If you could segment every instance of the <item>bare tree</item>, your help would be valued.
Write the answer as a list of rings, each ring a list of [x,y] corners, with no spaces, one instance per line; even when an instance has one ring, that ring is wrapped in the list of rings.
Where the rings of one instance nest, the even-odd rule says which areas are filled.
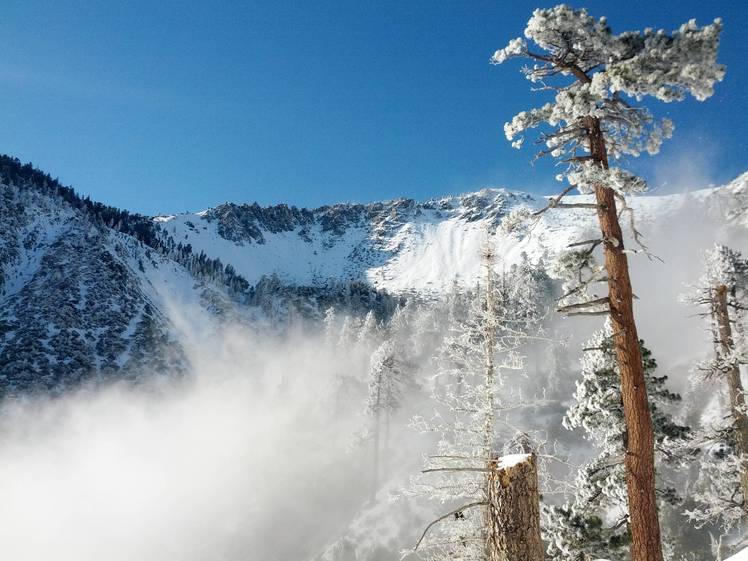
[[[716,358],[727,382],[731,412],[733,419],[737,445],[741,455],[745,457],[748,453],[748,416],[746,410],[745,395],[740,375],[739,365],[733,333],[727,294],[728,290],[727,285],[720,283],[712,288],[713,296],[713,315],[716,326],[718,351]],[[744,501],[748,494],[748,467],[744,464],[740,471],[740,478],[743,495],[744,508],[748,508]]]
[[[522,69],[527,78],[542,90],[554,93],[554,100],[541,107],[517,114],[505,127],[506,136],[516,148],[522,145],[524,131],[543,125],[550,129],[540,133],[539,141],[547,146],[537,156],[549,155],[568,165],[560,179],[566,178],[570,184],[547,208],[579,208],[597,211],[601,238],[584,242],[591,249],[602,246],[609,296],[573,305],[573,313],[610,314],[620,377],[627,436],[625,458],[630,527],[632,534],[631,556],[633,561],[662,561],[662,550],[655,492],[654,439],[633,307],[633,295],[620,221],[619,212],[629,212],[633,235],[644,251],[624,194],[645,189],[645,181],[609,163],[623,156],[637,156],[643,151],[656,154],[664,138],[671,136],[673,127],[669,120],[656,121],[646,108],[631,105],[630,100],[651,96],[667,102],[683,99],[688,92],[701,101],[713,94],[713,84],[723,78],[724,68],[715,62],[721,21],[699,28],[693,19],[671,34],[661,31],[627,32],[614,36],[605,18],[594,19],[584,9],[576,10],[563,5],[535,10],[523,34],[536,46],[519,37],[493,55],[492,62],[499,64],[514,56],[529,59],[533,66]],[[562,199],[574,188],[594,195],[594,202],[566,203]]]
[[[536,310],[511,289],[522,273],[514,271],[497,275],[491,245],[485,245],[482,254],[485,278],[466,317],[453,332],[460,339],[446,338],[450,358],[434,380],[435,413],[432,418],[414,418],[415,427],[425,432],[437,432],[440,436],[435,453],[429,456],[422,476],[416,480],[413,491],[447,505],[451,509],[427,526],[416,546],[418,550],[427,550],[430,558],[441,560],[475,560],[498,559],[539,561],[543,556],[538,525],[532,534],[518,527],[526,520],[537,520],[537,476],[535,457],[525,453],[521,462],[506,464],[498,456],[497,437],[513,436],[519,431],[508,419],[509,412],[527,406],[537,406],[537,401],[528,402],[523,396],[512,393],[505,383],[507,373],[520,371],[525,367],[521,351],[531,338],[527,333],[540,323]],[[519,512],[513,510],[519,500],[535,504]],[[540,551],[540,556],[523,557],[519,551]],[[515,487],[510,490],[500,485],[508,479]],[[530,535],[536,538],[527,544]]]
[[[748,413],[746,409],[745,392],[741,380],[740,367],[748,362],[745,345],[744,314],[748,297],[748,263],[737,251],[718,245],[705,253],[705,270],[699,284],[686,300],[705,309],[704,316],[709,319],[714,348],[714,357],[700,364],[699,368],[705,380],[718,380],[726,386],[729,402],[729,410],[726,426],[704,426],[695,440],[703,451],[699,475],[693,496],[697,506],[687,513],[696,526],[718,523],[726,531],[745,522],[748,508]]]

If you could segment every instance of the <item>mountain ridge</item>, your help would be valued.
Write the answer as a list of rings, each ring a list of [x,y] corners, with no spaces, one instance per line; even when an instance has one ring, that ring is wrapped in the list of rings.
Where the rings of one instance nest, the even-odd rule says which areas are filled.
[[[366,204],[346,203],[302,210],[291,206],[225,203],[201,212],[152,217],[135,214],[83,198],[51,176],[13,158],[0,155],[0,388],[12,394],[33,391],[57,392],[89,381],[138,380],[145,371],[177,376],[191,369],[185,348],[184,321],[174,310],[190,309],[190,323],[211,329],[234,321],[262,329],[281,329],[289,316],[319,318],[331,306],[360,316],[371,310],[384,318],[407,298],[434,298],[457,282],[472,287],[480,276],[480,248],[490,240],[504,267],[525,258],[535,261],[551,259],[575,240],[587,239],[595,227],[594,213],[575,211],[546,212],[534,226],[508,229],[501,223],[514,212],[537,210],[548,199],[501,188],[425,200],[399,199]],[[681,195],[631,197],[631,203],[643,232],[695,203],[703,217],[748,228],[748,173],[725,186]]]
[[[522,251],[540,259],[545,250],[560,251],[564,245],[552,239],[549,233],[567,231],[567,242],[595,227],[594,213],[576,210],[544,213],[535,229],[542,234],[524,241],[495,235],[502,221],[512,211],[522,207],[533,212],[546,205],[548,198],[501,188],[494,188],[452,196],[435,198],[420,202],[408,198],[365,204],[351,203],[307,209],[277,205],[262,208],[256,203],[240,205],[228,202],[200,212],[155,217],[177,239],[183,240],[197,250],[216,255],[252,283],[264,276],[276,275],[285,282],[300,285],[317,285],[335,277],[361,281],[394,292],[435,289],[444,291],[459,275],[467,285],[477,280],[479,246],[490,237],[498,238],[500,252],[511,262],[516,262]],[[746,208],[747,174],[743,174],[726,186],[670,195],[644,195],[629,198],[641,222],[653,221],[659,215],[669,215],[689,200],[702,200],[713,206],[722,205],[721,199],[733,199],[739,209]],[[567,196],[568,202],[589,202],[588,195]],[[279,214],[284,214],[280,223],[272,221]],[[453,249],[459,246],[462,256],[455,255]],[[307,252],[304,263],[297,262]],[[745,219],[743,210],[736,212]]]

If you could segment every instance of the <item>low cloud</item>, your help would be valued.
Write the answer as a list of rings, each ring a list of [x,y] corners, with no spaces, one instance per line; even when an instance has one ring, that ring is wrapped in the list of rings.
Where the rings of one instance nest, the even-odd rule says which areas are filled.
[[[15,561],[70,560],[144,561],[299,558],[302,550],[321,546],[331,531],[361,498],[366,489],[356,490],[359,455],[350,452],[350,433],[354,420],[338,414],[332,406],[332,362],[346,369],[358,366],[341,355],[333,357],[313,338],[292,338],[283,343],[261,341],[249,332],[234,330],[192,346],[197,373],[173,387],[127,387],[123,385],[97,390],[84,390],[63,398],[4,403],[0,421],[0,557]]]

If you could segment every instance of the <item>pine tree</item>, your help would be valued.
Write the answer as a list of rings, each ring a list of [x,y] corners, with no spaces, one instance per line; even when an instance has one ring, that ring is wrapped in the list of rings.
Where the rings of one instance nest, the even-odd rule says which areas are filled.
[[[568,429],[583,429],[586,439],[592,442],[598,454],[594,459],[582,466],[577,475],[573,499],[562,507],[550,507],[546,509],[546,536],[549,543],[549,554],[555,559],[572,561],[601,558],[616,561],[628,560],[628,548],[631,538],[628,514],[624,462],[626,434],[626,427],[611,325],[607,323],[604,329],[596,333],[586,345],[582,361],[582,373],[574,395],[574,401],[566,413],[563,424]],[[663,461],[676,464],[683,458],[675,452],[684,446],[690,434],[690,429],[674,421],[668,409],[680,401],[680,396],[669,391],[666,386],[667,376],[655,376],[657,364],[650,351],[640,342],[648,396],[651,406],[656,449],[666,452],[662,457]],[[660,480],[660,501],[674,506],[679,501],[673,487],[663,487]]]
[[[465,327],[468,323],[471,304],[471,295],[463,291],[455,280],[446,301],[446,314],[441,343],[434,358],[434,362],[440,374],[437,378],[438,382],[449,386],[458,399],[462,394],[465,374],[471,367],[469,358],[472,342],[464,338]]]
[[[378,323],[375,314],[373,310],[369,310],[364,319],[358,332],[357,339],[359,344],[368,344],[375,343],[376,341],[375,335],[378,329]]]
[[[325,311],[323,322],[325,340],[329,346],[330,345],[333,344],[335,337],[335,329],[337,325],[337,316],[335,308],[333,306],[329,306]]]
[[[663,561],[655,489],[654,438],[633,307],[633,295],[618,206],[633,217],[624,195],[645,189],[645,181],[610,163],[623,157],[657,153],[663,140],[672,135],[673,126],[670,120],[655,121],[648,109],[632,104],[648,96],[667,102],[682,100],[688,93],[700,101],[712,96],[714,83],[722,79],[726,70],[716,62],[721,20],[701,28],[692,20],[672,33],[651,30],[613,34],[605,18],[593,19],[586,10],[560,5],[553,8],[535,10],[526,27],[523,38],[516,38],[493,55],[492,62],[498,65],[515,56],[528,59],[533,63],[522,70],[530,81],[555,94],[554,100],[540,107],[517,114],[505,127],[506,136],[517,149],[522,145],[525,132],[543,125],[548,127],[538,139],[547,146],[538,156],[548,155],[569,166],[558,178],[568,180],[569,185],[547,208],[584,208],[597,212],[600,238],[584,242],[592,249],[602,246],[606,274],[592,279],[608,284],[608,296],[577,304],[571,309],[577,313],[607,313],[612,321],[628,437],[625,457],[632,540],[633,561]],[[565,204],[561,199],[574,188],[594,195],[595,203]],[[633,227],[633,235],[643,250],[637,230]]]
[[[340,328],[337,343],[339,347],[346,348],[356,339],[355,334],[357,329],[356,322],[348,315],[346,315]]]
[[[546,374],[544,386],[547,396],[556,400],[560,399],[564,392],[566,381],[570,379],[573,368],[572,362],[569,356],[568,342],[562,340],[560,332],[556,331],[551,338],[551,341],[546,350],[546,358],[543,370]]]
[[[330,352],[334,353],[343,351],[358,354],[355,320],[349,315],[345,315],[341,322],[334,307],[327,308],[323,321],[324,331],[324,340]],[[352,410],[359,398],[361,386],[366,382],[358,378],[353,371],[335,364],[335,369],[331,378],[332,388],[330,394],[334,396],[333,407],[337,414]]]
[[[748,420],[743,386],[741,380],[740,365],[748,363],[746,350],[744,313],[748,299],[748,262],[738,252],[719,245],[705,254],[705,271],[699,284],[687,299],[691,303],[705,307],[713,338],[714,357],[698,366],[701,377],[700,383],[717,382],[726,390],[728,404],[725,413],[702,427],[695,439],[696,444],[702,448],[698,477],[693,487],[694,506],[687,513],[692,522],[698,527],[717,524],[726,532],[734,528],[744,526],[748,509]]]
[[[386,477],[386,465],[389,449],[389,437],[391,417],[401,406],[405,391],[415,387],[415,382],[412,376],[412,367],[405,357],[405,350],[391,340],[385,340],[371,355],[369,374],[369,389],[367,403],[367,412],[372,416],[373,426],[373,490],[375,494],[378,487],[381,467]]]

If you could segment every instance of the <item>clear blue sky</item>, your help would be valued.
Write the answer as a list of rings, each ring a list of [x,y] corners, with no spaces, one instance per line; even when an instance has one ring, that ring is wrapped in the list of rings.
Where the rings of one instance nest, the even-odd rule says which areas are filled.
[[[420,198],[494,185],[546,193],[557,188],[550,164],[530,165],[531,150],[514,151],[503,138],[502,125],[516,112],[539,103],[514,63],[495,68],[487,62],[493,51],[521,33],[533,8],[554,3],[465,0],[351,1],[149,2],[4,0],[0,24],[0,150],[34,164],[97,200],[145,213],[193,211],[225,201],[315,205],[338,201],[365,201],[402,196]],[[676,136],[656,159],[636,161],[635,167],[656,185],[671,190],[677,185],[725,181],[748,168],[747,66],[748,12],[745,1],[594,1],[584,3],[594,15],[607,15],[614,31],[647,27],[674,28],[693,16],[702,24],[720,15],[726,21],[720,59],[729,69],[715,96],[705,103],[651,104],[659,114],[669,113],[676,123]]]

